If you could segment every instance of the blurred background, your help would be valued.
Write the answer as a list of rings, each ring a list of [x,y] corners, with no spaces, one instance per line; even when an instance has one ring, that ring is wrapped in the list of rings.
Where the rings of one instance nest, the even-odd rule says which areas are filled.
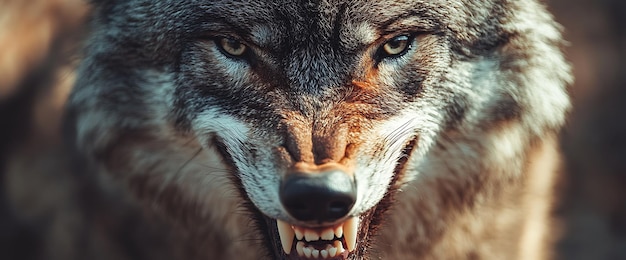
[[[565,38],[571,43],[565,50],[567,56],[574,66],[575,82],[570,91],[574,104],[574,110],[562,139],[562,144],[567,164],[564,197],[556,215],[563,218],[565,225],[564,236],[558,248],[561,254],[560,259],[626,259],[626,85],[626,14],[626,0],[548,0],[547,5],[565,29]]]
[[[31,249],[46,244],[62,247],[66,241],[48,241],[39,234],[42,227],[63,230],[76,226],[58,214],[69,214],[73,209],[50,207],[45,201],[65,200],[77,200],[45,184],[53,182],[67,183],[67,189],[74,189],[65,163],[59,128],[63,105],[74,79],[72,68],[77,63],[76,51],[87,30],[83,25],[89,8],[80,0],[0,0],[0,253],[4,256],[19,255],[21,260],[35,256]],[[565,49],[566,55],[573,65],[576,81],[570,89],[575,108],[561,139],[567,165],[562,186],[563,195],[554,214],[563,222],[563,236],[557,247],[558,259],[626,259],[626,87],[626,15],[626,0],[545,0],[546,4],[564,28],[564,35],[569,44]],[[33,191],[19,187],[39,187]],[[41,217],[47,215],[57,216],[53,218]]]

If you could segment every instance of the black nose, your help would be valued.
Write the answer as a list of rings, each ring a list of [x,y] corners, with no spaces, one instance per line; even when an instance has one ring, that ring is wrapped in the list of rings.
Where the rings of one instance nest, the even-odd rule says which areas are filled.
[[[283,182],[280,191],[280,198],[285,208],[291,216],[301,221],[331,222],[344,217],[351,211],[356,199],[356,188],[351,176],[340,170],[331,170],[313,174],[301,173],[295,173],[288,176]]]

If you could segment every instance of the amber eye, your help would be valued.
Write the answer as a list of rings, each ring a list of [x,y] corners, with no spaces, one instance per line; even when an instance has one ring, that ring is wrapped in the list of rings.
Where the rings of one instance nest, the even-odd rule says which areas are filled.
[[[410,43],[411,37],[406,35],[401,35],[393,38],[388,41],[383,45],[382,50],[383,51],[381,54],[386,57],[388,57],[399,56],[403,54],[409,49],[411,44]]]
[[[221,38],[216,41],[221,51],[226,54],[235,57],[239,57],[245,54],[248,48],[245,44],[241,43],[240,41],[229,38]]]

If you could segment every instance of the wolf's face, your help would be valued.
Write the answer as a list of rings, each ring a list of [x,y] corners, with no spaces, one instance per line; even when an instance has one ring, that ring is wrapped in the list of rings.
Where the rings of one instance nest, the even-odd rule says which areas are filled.
[[[467,1],[135,1],[102,1],[97,8],[95,29],[72,101],[72,110],[77,116],[78,145],[104,164],[107,170],[137,186],[175,187],[184,200],[192,201],[205,212],[221,211],[216,200],[237,201],[220,197],[206,190],[232,185],[240,189],[252,212],[261,219],[260,226],[274,258],[299,259],[304,257],[342,259],[363,257],[371,235],[399,187],[428,171],[428,159],[433,147],[448,136],[459,136],[466,140],[477,140],[490,129],[510,123],[532,130],[559,125],[563,118],[542,115],[545,110],[565,109],[567,102],[560,86],[565,75],[559,75],[556,90],[538,92],[552,97],[532,96],[526,84],[547,77],[551,72],[534,71],[519,75],[537,62],[534,56],[559,38],[548,17],[535,16],[523,6],[537,5],[533,2],[519,4]],[[227,183],[214,184],[217,175],[231,177]],[[204,170],[187,165],[190,161],[207,166]],[[533,38],[532,44],[515,42],[522,39]],[[557,55],[553,65],[565,67]],[[515,63],[517,59],[527,59],[524,64]]]

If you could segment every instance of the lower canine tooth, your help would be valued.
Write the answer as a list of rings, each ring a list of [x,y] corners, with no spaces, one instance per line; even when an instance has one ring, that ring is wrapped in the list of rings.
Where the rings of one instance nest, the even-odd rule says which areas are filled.
[[[343,226],[344,231],[343,229],[345,240],[347,245],[347,249],[348,251],[352,251],[355,249],[356,245],[356,241],[359,221],[358,217],[352,217],[345,222]]]
[[[286,254],[290,254],[292,248],[294,237],[294,231],[292,227],[287,223],[280,220],[277,220],[277,225],[279,233],[279,235],[283,249]]]

